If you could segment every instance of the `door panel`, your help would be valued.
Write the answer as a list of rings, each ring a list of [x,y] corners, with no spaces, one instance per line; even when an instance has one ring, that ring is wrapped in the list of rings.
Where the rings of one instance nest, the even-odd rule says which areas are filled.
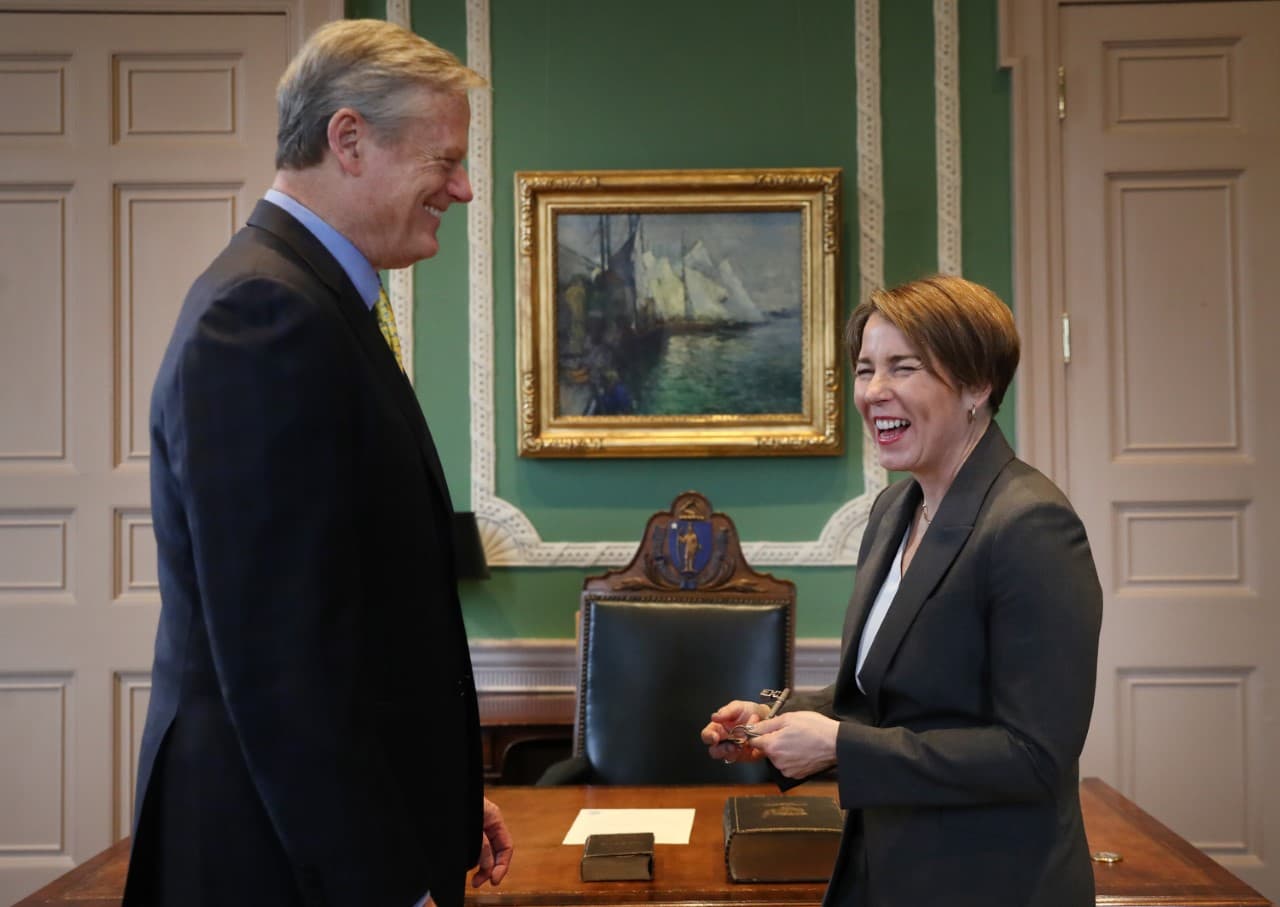
[[[11,903],[129,832],[136,750],[147,701],[158,599],[148,485],[148,402],[154,374],[186,289],[244,219],[273,176],[274,87],[289,58],[288,25],[284,14],[189,15],[0,12],[0,448],[0,903]]]
[[[1274,683],[1280,672],[1280,583],[1271,553],[1280,541],[1280,444],[1272,389],[1280,387],[1280,359],[1272,349],[1280,333],[1280,258],[1276,257],[1280,197],[1280,2],[1066,6],[1060,20],[1068,105],[1062,133],[1065,297],[1071,320],[1071,361],[1066,371],[1069,494],[1088,527],[1104,588],[1105,611],[1094,719],[1081,768],[1102,777],[1273,899],[1280,896],[1280,776],[1280,717]]]

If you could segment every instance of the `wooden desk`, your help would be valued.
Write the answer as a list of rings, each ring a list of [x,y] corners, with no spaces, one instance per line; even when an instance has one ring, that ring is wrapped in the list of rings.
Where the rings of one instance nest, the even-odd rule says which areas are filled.
[[[750,904],[756,907],[819,903],[824,885],[740,885],[729,882],[724,871],[721,813],[726,795],[776,792],[775,787],[752,787],[618,788],[596,787],[545,788],[511,787],[493,790],[515,837],[516,853],[511,873],[500,888],[469,889],[468,903],[480,907],[573,905],[591,907],[629,903],[676,905]],[[1267,907],[1268,901],[1101,781],[1087,778],[1080,789],[1090,850],[1119,852],[1125,859],[1117,864],[1094,864],[1098,904],[1113,907],[1151,907],[1176,904],[1182,907]],[[581,847],[559,844],[580,807],[694,807],[697,811],[689,846],[657,845],[655,855],[654,882],[581,883],[578,876]],[[119,907],[129,846],[123,840],[14,907]],[[834,795],[834,785],[805,785],[797,793]]]

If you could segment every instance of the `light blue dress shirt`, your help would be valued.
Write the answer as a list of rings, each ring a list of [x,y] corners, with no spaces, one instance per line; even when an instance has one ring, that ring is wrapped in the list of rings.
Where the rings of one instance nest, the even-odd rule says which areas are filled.
[[[372,310],[377,301],[381,285],[378,273],[353,243],[307,207],[279,190],[269,188],[264,197],[266,201],[276,205],[291,215],[312,233],[339,263],[358,291],[365,304]]]

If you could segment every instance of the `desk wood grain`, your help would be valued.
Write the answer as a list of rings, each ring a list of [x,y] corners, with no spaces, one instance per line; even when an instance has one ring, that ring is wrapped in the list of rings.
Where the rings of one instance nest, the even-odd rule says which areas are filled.
[[[692,907],[734,903],[766,907],[820,904],[823,884],[735,884],[728,881],[724,868],[721,817],[726,796],[778,793],[772,786],[733,787],[637,787],[497,788],[491,792],[501,807],[515,838],[516,852],[511,872],[500,888],[469,889],[468,904],[477,907],[553,907],[603,907],[619,904],[659,904],[671,907]],[[1090,849],[1120,853],[1124,860],[1113,864],[1094,863],[1098,905],[1113,907],[1268,907],[1270,902],[1100,780],[1087,778],[1081,785],[1081,797]],[[691,807],[697,810],[689,846],[656,845],[654,881],[585,883],[579,880],[580,847],[559,844],[580,808]],[[119,907],[128,857],[128,840],[120,842],[19,903],[16,907]],[[808,784],[795,793],[834,795],[834,785]]]
[[[1268,900],[1100,779],[1090,777],[1081,783],[1081,801],[1090,852],[1108,851],[1121,854],[1123,861],[1113,864],[1093,863],[1098,904],[1125,907],[1169,907],[1175,905],[1190,907],[1268,907]]]

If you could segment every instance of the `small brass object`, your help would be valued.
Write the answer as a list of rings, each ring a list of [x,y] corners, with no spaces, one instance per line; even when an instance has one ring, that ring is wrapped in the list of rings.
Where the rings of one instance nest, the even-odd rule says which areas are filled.
[[[1108,864],[1113,864],[1123,861],[1123,856],[1119,853],[1111,851],[1096,851],[1091,854],[1091,859],[1096,862]]]
[[[767,714],[763,720],[774,718],[790,696],[790,688],[785,688],[781,690],[765,689],[759,693],[761,698],[774,700]],[[729,740],[741,747],[745,745],[748,739],[762,735],[750,725],[737,725],[731,730]],[[727,764],[731,760],[725,760]]]

